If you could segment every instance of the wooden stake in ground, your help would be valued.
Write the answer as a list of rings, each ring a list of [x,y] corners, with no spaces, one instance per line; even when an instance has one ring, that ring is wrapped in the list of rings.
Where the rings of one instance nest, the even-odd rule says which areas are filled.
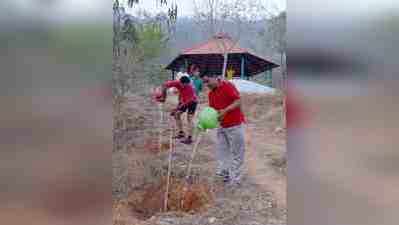
[[[194,146],[193,150],[191,154],[190,160],[188,164],[187,172],[186,177],[186,184],[184,188],[183,187],[183,191],[181,199],[181,208],[183,208],[184,204],[185,195],[188,189],[188,185],[190,180],[190,176],[192,165],[192,163],[195,157],[197,149],[201,140],[202,136],[202,131],[198,136]]]
[[[190,160],[188,166],[187,172],[186,179],[189,180],[192,166],[192,163],[195,157],[197,149],[201,140],[202,136],[202,131],[198,136],[192,152]]]
[[[171,134],[170,139],[170,146],[169,157],[168,164],[167,181],[165,194],[164,203],[164,210],[166,213],[167,209],[168,203],[168,198],[170,182],[171,171],[172,163],[172,158],[174,147],[174,142],[173,144],[175,130],[175,126],[173,125]]]
[[[161,103],[157,106],[159,107],[160,115],[159,132],[159,152],[163,151],[162,150],[163,134],[163,103]]]

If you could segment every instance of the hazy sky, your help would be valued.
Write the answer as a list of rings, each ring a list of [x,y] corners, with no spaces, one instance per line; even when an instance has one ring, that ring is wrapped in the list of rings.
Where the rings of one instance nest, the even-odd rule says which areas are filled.
[[[189,16],[193,15],[194,11],[193,4],[193,0],[169,0],[168,3],[176,2],[178,6],[178,16]],[[146,0],[141,2],[139,5],[134,6],[132,9],[128,9],[128,13],[134,14],[137,10],[142,9],[148,10],[152,12],[157,12],[161,11],[161,7],[156,2],[158,1],[154,0]],[[286,9],[286,0],[258,0],[264,4],[274,4],[277,8],[281,10]],[[197,2],[202,1],[204,0],[197,0]]]
[[[52,17],[70,19],[75,19],[90,18],[94,20],[107,20],[112,21],[112,1],[106,0],[56,0],[50,4],[51,1],[35,0],[1,0],[3,6],[12,7],[24,14],[31,14],[36,17],[41,16],[52,18]],[[354,16],[352,15],[368,16],[372,13],[377,13],[389,9],[399,9],[399,0],[361,0],[361,4],[356,0],[293,0],[289,2],[289,10],[288,15],[294,15],[290,18],[294,18],[296,14],[306,15],[308,17],[326,18],[330,15],[335,18],[345,15]],[[175,2],[179,5],[178,16],[189,16],[193,14],[193,0],[168,0],[169,3]],[[126,9],[132,14],[139,9],[145,9],[154,12],[160,11],[161,7],[156,4],[157,0],[140,0],[140,4],[136,5],[131,9]],[[272,4],[276,6],[281,10],[287,8],[287,0],[256,0],[268,4]],[[119,0],[122,2],[128,0]],[[204,0],[196,0],[199,1],[206,1]]]

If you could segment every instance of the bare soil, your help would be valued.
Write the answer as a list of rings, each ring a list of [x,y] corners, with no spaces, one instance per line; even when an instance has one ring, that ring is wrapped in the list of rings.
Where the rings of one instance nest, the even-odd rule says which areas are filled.
[[[114,211],[113,225],[167,225],[190,224],[206,225],[210,224],[219,225],[245,225],[286,224],[286,156],[285,129],[282,129],[282,96],[276,95],[242,95],[244,104],[243,109],[247,117],[246,132],[246,157],[244,178],[241,186],[234,188],[226,186],[214,176],[216,164],[215,157],[215,130],[205,133],[199,145],[192,167],[192,175],[194,183],[190,185],[184,180],[193,146],[188,146],[178,142],[170,142],[174,123],[168,112],[173,108],[174,100],[166,102],[161,112],[161,108],[147,96],[132,95],[123,100],[115,118],[116,122],[114,131],[117,135],[119,146],[113,153],[114,179],[113,183]],[[168,210],[164,212],[163,207],[165,195],[165,179],[168,169],[168,158],[171,145],[174,149],[172,160],[172,180],[170,188]],[[206,105],[206,98],[203,97],[199,109]]]

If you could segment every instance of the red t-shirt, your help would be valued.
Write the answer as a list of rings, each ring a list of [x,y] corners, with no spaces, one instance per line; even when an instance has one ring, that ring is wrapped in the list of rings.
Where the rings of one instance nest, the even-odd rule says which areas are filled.
[[[238,90],[236,88],[231,82],[225,81],[219,81],[219,86],[209,92],[208,96],[209,98],[209,106],[217,110],[220,110],[225,108],[232,104],[236,100],[240,99],[240,95]],[[224,128],[236,126],[241,124],[246,121],[244,115],[239,107],[238,107],[230,111],[225,114],[221,122],[221,126]]]
[[[196,97],[195,91],[192,85],[190,84],[184,85],[179,81],[169,81],[165,83],[165,87],[169,88],[174,87],[179,91],[179,98],[180,104],[187,104],[194,101],[197,101],[197,95]]]

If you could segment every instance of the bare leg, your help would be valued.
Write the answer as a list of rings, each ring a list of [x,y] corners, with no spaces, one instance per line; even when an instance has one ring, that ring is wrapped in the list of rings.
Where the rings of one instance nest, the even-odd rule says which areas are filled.
[[[181,120],[181,116],[182,112],[178,111],[178,113],[177,111],[175,115],[176,125],[177,127],[179,132],[182,131],[183,131],[183,125]]]
[[[191,137],[193,136],[193,127],[194,129],[193,119],[194,115],[190,114],[187,114],[188,130],[188,136]]]
[[[187,129],[187,134],[186,139],[182,141],[182,143],[187,144],[192,144],[193,140],[192,142],[193,129],[194,125],[193,127],[193,115],[189,114],[187,114],[187,123],[188,121],[187,127],[188,131]]]

